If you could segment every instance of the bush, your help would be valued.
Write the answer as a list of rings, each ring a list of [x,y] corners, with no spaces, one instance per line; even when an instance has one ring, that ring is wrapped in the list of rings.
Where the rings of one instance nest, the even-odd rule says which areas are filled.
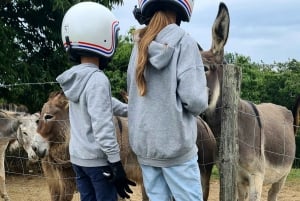
[[[295,168],[300,168],[300,136],[298,135],[295,137],[296,141],[296,154],[293,166]]]

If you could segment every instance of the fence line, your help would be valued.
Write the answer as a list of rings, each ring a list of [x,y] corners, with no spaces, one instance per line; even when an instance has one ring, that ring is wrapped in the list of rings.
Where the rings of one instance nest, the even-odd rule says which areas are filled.
[[[9,168],[7,171],[5,167],[5,169],[7,174],[12,174],[17,175],[28,176],[32,177],[47,178],[44,176],[39,175],[41,174],[36,174],[29,172],[24,171],[29,167],[25,167],[29,164],[23,164],[23,161],[29,161],[28,157],[23,157],[19,151],[19,156],[9,155],[6,156],[7,159],[14,160],[20,160],[21,162],[21,166],[19,167],[22,167],[23,171],[19,172],[11,171]],[[59,84],[56,82],[46,82],[42,83],[26,83],[10,84],[6,85],[0,84],[0,89],[1,87],[5,88],[14,87],[23,85],[27,86],[31,85],[35,85],[54,84]],[[292,157],[293,157],[297,164],[300,164],[300,158],[287,155],[283,154],[276,153],[266,150],[264,151],[267,152],[281,156]],[[252,148],[256,149],[260,148],[243,141],[239,140],[238,141],[246,146],[252,147]],[[242,111],[238,111],[238,113],[242,113],[246,115],[248,115],[254,118],[257,118],[258,116],[254,114],[246,113]],[[222,137],[216,137],[217,141],[222,139]],[[68,121],[66,120],[50,120],[53,121]],[[35,119],[27,118],[24,120],[33,120]],[[205,141],[210,139],[203,139],[202,142],[205,143]],[[223,159],[218,159],[218,161],[215,161],[216,163],[221,162],[219,161]],[[284,127],[285,123],[286,122],[282,122],[282,126]],[[55,143],[65,143],[63,142],[52,142]],[[42,171],[42,167],[39,167],[41,172]],[[222,107],[218,107],[217,109],[222,109]],[[207,165],[211,164],[212,163],[208,163]],[[299,126],[294,125],[294,126],[299,127]],[[0,118],[0,119],[4,119],[5,118]],[[127,165],[131,166],[130,164]],[[68,178],[63,178],[66,179]]]
[[[238,110],[238,113],[242,113],[243,114],[248,115],[254,118],[257,118],[258,116],[254,114],[248,113]],[[34,118],[25,118],[24,118],[21,117],[17,119],[24,120],[30,121],[35,120]],[[255,148],[257,147],[254,146],[249,144],[249,143],[241,141],[241,140],[238,141],[250,147]],[[60,122],[69,121],[69,119],[65,120],[50,120],[48,121]],[[201,140],[205,143],[205,141],[209,141],[211,139],[209,138]],[[10,118],[0,117],[0,121],[2,119],[8,119]],[[272,153],[274,154],[278,154],[276,153],[274,153],[270,151],[266,150],[264,151]],[[216,140],[223,138],[221,137],[216,137],[215,135]],[[282,123],[283,127],[287,124],[284,122]],[[295,127],[300,128],[300,126],[292,125]],[[63,143],[61,142],[52,142],[55,143]],[[283,155],[285,156],[290,157],[289,155]],[[279,154],[278,155],[282,156],[283,154]],[[0,105],[0,111],[2,110]],[[218,109],[222,109],[220,106]],[[300,159],[300,158],[294,158],[296,159]],[[19,113],[23,113],[25,112],[21,112]],[[10,138],[8,137],[7,137],[8,139]],[[6,111],[5,109],[4,111]],[[17,111],[16,113],[18,113]]]
[[[13,155],[8,155],[7,153],[6,158],[17,159],[25,160],[29,160],[30,159],[26,156],[22,156],[21,152],[19,156]],[[271,153],[275,155],[284,156],[291,158],[292,158],[296,161],[299,161],[300,163],[300,158],[298,157],[290,156],[288,155],[275,153],[267,150],[264,151],[270,153]],[[201,165],[209,165],[218,163],[218,162],[223,159],[217,159],[216,161],[207,163],[201,163]],[[254,147],[242,141],[238,141],[240,142],[247,146],[254,148]],[[51,141],[51,142],[56,143],[60,143],[62,144],[66,142],[55,142]],[[130,164],[126,164],[130,166],[134,166],[135,165]],[[14,172],[5,171],[8,173],[12,173]],[[19,147],[19,149],[23,149],[24,148]],[[10,152],[15,152],[13,151],[7,151]],[[57,163],[55,164],[59,164],[61,163]],[[221,139],[221,138],[222,137],[218,138]],[[32,163],[34,163],[33,161]],[[51,163],[50,161],[49,163]],[[63,164],[62,162],[61,164]],[[299,167],[300,169],[300,166]]]
[[[242,113],[243,114],[248,115],[254,118],[257,118],[258,116],[254,114],[248,113],[238,110],[238,113]],[[24,120],[30,121],[35,120],[34,118],[24,118],[21,117],[17,119]],[[257,147],[254,146],[249,144],[249,143],[241,141],[241,140],[238,141],[250,147],[255,148]],[[61,122],[68,121],[69,119],[65,120],[51,120],[49,121]],[[270,151],[266,150],[264,151],[268,152],[282,156],[284,155],[282,154],[274,153]],[[208,138],[206,139],[201,140],[205,143],[205,141],[211,140]],[[10,118],[0,117],[0,119],[8,119]],[[215,135],[216,140],[220,139],[222,137],[216,137]],[[286,123],[284,122],[282,123],[283,127],[284,127]],[[300,126],[293,125],[296,126],[294,127],[300,128]],[[61,142],[52,142],[55,143],[63,143]],[[289,155],[285,155],[285,156],[290,157]],[[218,109],[222,109],[220,106]],[[294,158],[296,159],[300,159],[300,158]],[[1,108],[0,106],[0,110],[2,110]],[[25,112],[21,112],[19,113],[23,113]],[[8,136],[7,138],[9,139]],[[259,146],[258,148],[260,149]],[[5,109],[4,111],[6,111]]]
[[[276,153],[268,150],[265,150],[265,152],[271,153],[275,155],[290,157],[292,157],[294,156],[291,156],[283,154]],[[261,148],[259,147],[255,147],[255,146],[248,143],[240,140],[238,138],[238,141],[248,146],[249,147],[251,147],[255,149],[256,148]],[[237,112],[241,113],[254,117],[252,118],[257,118],[257,115],[252,114],[239,111]],[[49,121],[53,121],[60,122],[69,121],[69,119],[65,119],[67,120],[51,120]],[[29,120],[27,121],[34,120],[36,119],[30,118],[26,118],[26,119],[24,118],[23,120]],[[65,142],[57,142],[51,141],[49,142],[61,144]],[[211,139],[203,139],[202,142],[204,143],[209,140]],[[215,137],[217,141],[221,139],[221,137],[216,137],[215,135]],[[300,158],[294,157],[294,159],[296,160],[300,160]],[[10,119],[8,118],[0,118],[1,119]],[[8,137],[2,137],[4,138],[11,139]],[[283,121],[283,128],[285,124]],[[296,126],[299,127],[300,127],[300,126]],[[219,109],[221,109],[220,107]]]
[[[5,88],[15,87],[17,86],[21,86],[25,85],[23,86],[36,85],[44,85],[49,84],[53,85],[54,84],[58,84],[58,82],[40,82],[32,83],[28,82],[30,83],[23,83],[7,84],[0,84],[0,87]]]

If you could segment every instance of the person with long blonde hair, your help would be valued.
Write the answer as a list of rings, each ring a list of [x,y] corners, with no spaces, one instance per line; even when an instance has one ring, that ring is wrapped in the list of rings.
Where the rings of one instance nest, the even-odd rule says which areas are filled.
[[[197,136],[196,117],[208,108],[208,98],[206,81],[203,63],[195,40],[180,27],[181,21],[190,21],[194,0],[139,0],[139,8],[135,7],[134,16],[138,21],[146,26],[136,31],[134,37],[135,44],[130,59],[127,72],[127,89],[129,98],[128,107],[128,115],[129,137],[130,144],[137,157],[142,170],[144,184],[147,195],[151,201],[168,201],[173,198],[177,201],[203,201],[202,194],[200,172],[197,162],[197,147],[196,142]]]

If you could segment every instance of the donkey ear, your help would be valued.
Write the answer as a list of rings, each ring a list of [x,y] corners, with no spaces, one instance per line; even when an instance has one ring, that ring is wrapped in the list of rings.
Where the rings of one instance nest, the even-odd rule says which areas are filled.
[[[212,45],[211,49],[214,54],[219,54],[217,53],[223,52],[225,44],[226,44],[228,38],[229,32],[230,19],[228,9],[225,3],[221,2],[219,6],[219,10],[216,18],[212,28],[212,36],[213,42],[212,40]]]

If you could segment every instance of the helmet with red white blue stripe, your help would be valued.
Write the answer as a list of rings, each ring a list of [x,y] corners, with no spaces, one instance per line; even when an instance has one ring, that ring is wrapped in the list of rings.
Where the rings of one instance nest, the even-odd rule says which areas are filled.
[[[193,9],[194,4],[194,0],[138,0],[139,7],[141,11],[142,16],[149,21],[152,17],[155,12],[159,10],[171,10],[176,12],[178,17],[180,21],[185,21],[189,22],[190,20]]]
[[[64,16],[61,27],[61,33],[63,44],[70,56],[71,60],[76,61],[82,56],[94,56],[102,58],[111,58],[113,55],[116,49],[118,35],[119,25],[118,21],[110,10],[104,6],[100,4],[93,2],[81,2],[76,4],[69,9]]]

